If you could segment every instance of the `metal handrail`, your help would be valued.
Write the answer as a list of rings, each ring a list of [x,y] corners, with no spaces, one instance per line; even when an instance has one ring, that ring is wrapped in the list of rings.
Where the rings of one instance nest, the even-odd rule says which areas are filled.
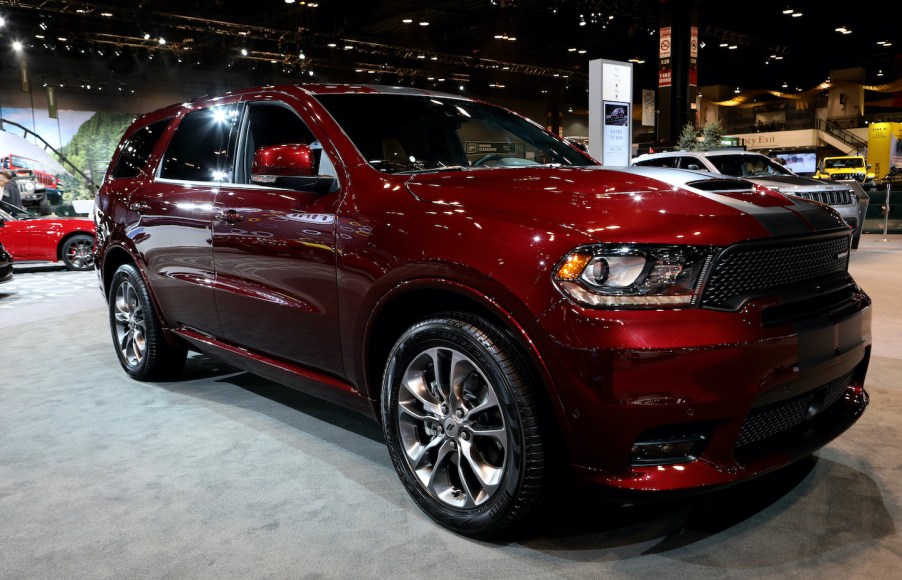
[[[50,144],[38,134],[26,127],[18,123],[6,119],[0,118],[0,129],[5,130],[5,125],[11,125],[23,130],[23,135],[30,135],[34,137],[42,143],[45,150],[51,150],[57,157],[61,165],[68,166],[69,169],[79,175],[88,185],[91,192],[96,194],[98,189],[96,184],[91,177],[86,174],[65,157],[65,155]]]
[[[867,142],[849,131],[832,122],[818,118],[816,120],[816,129],[827,133],[859,152],[867,147]]]

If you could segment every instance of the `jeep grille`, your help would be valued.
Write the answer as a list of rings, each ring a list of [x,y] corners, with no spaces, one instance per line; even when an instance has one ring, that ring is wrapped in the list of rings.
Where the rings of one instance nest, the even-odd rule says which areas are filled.
[[[846,205],[852,203],[852,193],[848,190],[843,190],[839,191],[824,191],[802,192],[793,192],[792,195],[806,199],[820,202],[831,205]]]

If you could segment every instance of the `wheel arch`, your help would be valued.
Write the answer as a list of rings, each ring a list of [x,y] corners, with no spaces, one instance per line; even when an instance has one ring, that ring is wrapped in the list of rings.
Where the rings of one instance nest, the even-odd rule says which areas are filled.
[[[109,296],[111,282],[113,276],[118,268],[125,264],[131,264],[137,267],[140,273],[141,269],[138,265],[136,260],[126,249],[120,246],[111,246],[106,252],[103,259],[103,263],[100,266],[102,288],[105,298]]]
[[[184,341],[176,337],[171,331],[167,320],[163,317],[153,289],[149,283],[144,269],[137,258],[125,247],[118,245],[112,245],[104,251],[102,264],[94,266],[100,270],[101,280],[101,286],[105,299],[109,300],[112,281],[114,274],[122,265],[129,264],[135,267],[145,284],[152,303],[161,325],[166,341],[171,347],[188,348]]]
[[[552,427],[553,433],[549,434],[549,442],[564,458],[567,454],[567,447],[564,443],[564,431],[568,429],[555,384],[542,356],[527,331],[512,314],[490,297],[462,284],[446,280],[431,279],[407,282],[398,286],[379,301],[368,321],[363,339],[364,377],[367,393],[373,403],[374,415],[381,421],[381,409],[380,404],[383,374],[391,349],[403,333],[416,322],[433,315],[456,312],[468,313],[485,319],[506,336],[517,348],[523,364],[534,380],[541,408],[547,410],[546,423]]]

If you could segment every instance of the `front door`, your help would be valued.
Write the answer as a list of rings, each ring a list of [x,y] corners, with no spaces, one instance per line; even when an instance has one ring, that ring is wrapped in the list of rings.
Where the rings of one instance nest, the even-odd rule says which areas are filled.
[[[222,186],[216,197],[213,227],[213,248],[216,270],[216,301],[223,335],[231,342],[259,353],[336,375],[343,375],[338,326],[338,303],[336,289],[336,225],[335,212],[339,198],[339,187],[327,193],[314,193],[250,184],[250,170],[254,151],[262,146],[288,144],[318,145],[307,126],[294,109],[283,103],[268,101],[247,103],[241,124],[234,183]]]

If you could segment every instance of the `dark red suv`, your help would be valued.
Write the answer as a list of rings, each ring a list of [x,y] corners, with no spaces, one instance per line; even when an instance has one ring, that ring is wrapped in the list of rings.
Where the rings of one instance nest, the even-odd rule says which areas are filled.
[[[530,121],[498,107],[451,95],[394,87],[313,85],[261,87],[175,105],[138,118],[122,139],[96,200],[97,268],[108,304],[115,350],[126,373],[142,381],[177,373],[192,349],[359,411],[381,422],[391,459],[410,495],[429,516],[457,532],[478,537],[497,535],[535,511],[552,477],[568,472],[579,480],[633,493],[711,489],[769,472],[817,450],[854,423],[868,403],[864,382],[870,351],[870,300],[847,273],[851,230],[830,207],[777,193],[741,180],[661,168],[606,168]]]

